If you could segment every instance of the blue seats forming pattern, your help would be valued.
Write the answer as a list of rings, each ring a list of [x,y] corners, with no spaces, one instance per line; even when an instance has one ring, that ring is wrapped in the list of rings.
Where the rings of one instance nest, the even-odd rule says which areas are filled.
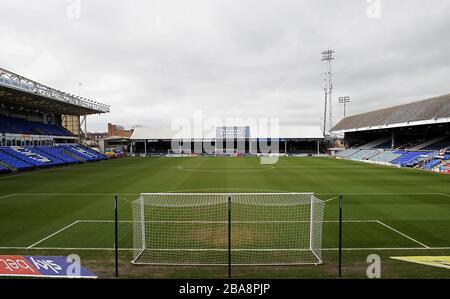
[[[29,146],[25,147],[15,146],[6,146],[0,147],[0,173],[6,173],[11,171],[11,169],[21,171],[35,168],[48,167],[79,163],[86,161],[93,161],[106,160],[108,157],[104,155],[81,145],[57,145],[53,146],[39,146],[33,147]]]
[[[363,160],[370,161],[377,163],[381,162],[385,164],[397,165],[403,167],[419,167],[428,170],[437,170],[440,166],[448,164],[450,157],[450,153],[448,152],[444,154],[437,155],[437,152],[425,151],[385,150],[374,150],[352,149],[346,149],[336,153],[336,156],[352,160]]]
[[[35,152],[28,148],[16,146],[9,147],[3,147],[2,150],[9,155],[26,162],[35,166],[36,167],[41,167],[56,166],[65,164],[64,162],[58,159],[54,158],[49,158],[49,157]]]
[[[0,161],[18,170],[26,170],[34,168],[35,167],[31,164],[16,158],[15,157],[8,154],[2,150],[5,148],[2,148],[4,147],[0,148]]]
[[[402,154],[402,156],[392,161],[393,162],[390,163],[399,165],[403,167],[408,166],[413,166],[417,164],[416,162],[420,161],[420,156],[427,155],[431,154],[428,152],[415,152],[417,151],[410,152],[396,151],[393,153],[398,154]]]
[[[104,160],[108,158],[104,155],[100,153],[83,146],[77,145],[59,145],[63,148],[84,159],[88,161],[93,161]]]
[[[83,160],[79,158],[76,158],[66,153],[63,147],[55,146],[36,146],[35,149],[40,152],[49,156],[54,157],[67,163],[68,164],[72,164],[79,163]]]

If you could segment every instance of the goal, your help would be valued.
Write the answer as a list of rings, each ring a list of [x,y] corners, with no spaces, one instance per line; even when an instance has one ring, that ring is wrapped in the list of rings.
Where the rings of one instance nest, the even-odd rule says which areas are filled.
[[[324,202],[315,197],[313,193],[142,193],[139,198],[132,202],[133,222],[133,264],[175,265],[284,265],[321,264],[322,225],[324,206]]]

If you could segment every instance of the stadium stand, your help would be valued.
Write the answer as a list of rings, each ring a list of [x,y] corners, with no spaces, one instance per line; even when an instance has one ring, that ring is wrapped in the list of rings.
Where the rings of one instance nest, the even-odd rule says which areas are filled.
[[[398,151],[393,152],[396,154],[401,154],[401,157],[398,158],[392,161],[392,164],[397,164],[404,167],[409,166],[413,166],[414,164],[415,166],[414,161],[418,161],[418,159],[422,156],[426,156],[430,154],[427,152],[420,152],[414,151],[410,152]]]
[[[441,163],[441,160],[439,159],[434,159],[425,164],[424,169],[429,170],[433,169],[433,168]]]
[[[87,161],[96,161],[103,160],[107,159],[107,156],[95,151],[83,146],[74,144],[71,144],[67,145],[60,145],[62,148],[82,158]]]
[[[339,157],[347,158],[359,151],[359,149],[345,149],[347,150],[339,151],[336,155]]]
[[[80,163],[85,160],[84,159],[71,153],[66,151],[63,147],[53,146],[38,146],[34,148],[43,154],[47,154],[49,156],[54,157],[68,164],[73,164]]]
[[[349,157],[352,160],[366,160],[370,158],[378,153],[378,150],[366,150],[362,149],[357,152]]]
[[[403,139],[399,139],[401,140],[396,141],[395,145],[395,149],[398,150],[405,150],[413,147],[420,143],[422,143],[416,140],[407,139],[405,138]]]
[[[448,172],[448,165],[450,161],[445,160],[446,151],[450,148],[450,94],[444,95],[410,103],[377,110],[347,117],[343,119],[331,129],[332,133],[339,135],[344,134],[344,143],[348,148],[335,154],[339,157],[355,160],[363,160],[376,163],[391,164],[396,166],[421,168],[438,171]],[[378,150],[374,155],[372,150]]]
[[[26,170],[34,168],[35,167],[31,164],[16,158],[15,157],[10,155],[3,151],[3,148],[0,148],[0,162],[7,165],[15,170]]]
[[[66,163],[58,159],[54,158],[50,159],[49,157],[39,154],[35,152],[29,148],[20,147],[16,146],[9,147],[2,147],[1,150],[9,155],[26,162],[35,166],[36,167],[43,167],[63,165]]]
[[[426,141],[410,148],[410,150],[420,150],[425,148],[429,146],[433,146],[433,145],[438,143],[446,139],[446,136],[440,136]]]
[[[102,160],[108,157],[81,145],[87,135],[80,126],[83,120],[89,115],[105,113],[109,113],[109,106],[92,100],[55,89],[1,68],[0,70],[0,173],[5,173],[45,167],[50,167]]]
[[[385,142],[378,145],[372,148],[375,149],[384,149],[386,150],[391,149],[392,144],[391,140],[389,140]]]
[[[383,151],[378,154],[370,158],[369,160],[377,162],[389,163],[398,158],[402,156],[402,154],[398,154],[394,153],[391,151]]]
[[[355,115],[347,117],[342,120],[331,129],[332,132],[346,131],[352,129],[372,129],[372,130],[389,127],[395,124],[397,125],[404,123],[407,125],[418,121],[431,120],[435,120],[449,117],[450,113],[450,94],[445,95],[423,100],[377,110],[370,112]]]
[[[0,114],[0,132],[22,134],[46,135],[61,136],[71,136],[70,132],[63,128],[55,125],[41,123],[30,121],[24,119],[11,117],[7,117],[4,115]]]
[[[384,144],[388,142],[390,142],[390,137],[382,137],[384,138],[380,138],[365,144],[361,146],[358,147],[361,149],[371,149],[375,148],[380,145]]]
[[[72,144],[70,145],[42,146],[31,147],[9,146],[4,146],[0,147],[0,164],[4,169],[0,170],[0,173],[9,172],[9,168],[20,171],[34,168],[58,166],[63,165],[103,160],[108,158],[102,154],[77,144]]]
[[[450,138],[446,138],[446,139],[440,141],[429,145],[423,148],[423,150],[443,150],[447,148],[450,148]]]

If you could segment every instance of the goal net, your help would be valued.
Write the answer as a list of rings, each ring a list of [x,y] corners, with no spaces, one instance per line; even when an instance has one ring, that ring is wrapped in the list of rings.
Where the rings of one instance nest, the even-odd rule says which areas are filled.
[[[234,265],[277,265],[318,264],[322,263],[321,254],[322,226],[324,202],[315,197],[313,193],[142,193],[139,198],[132,202],[133,220],[133,263],[138,264],[173,265],[226,265],[230,262]]]

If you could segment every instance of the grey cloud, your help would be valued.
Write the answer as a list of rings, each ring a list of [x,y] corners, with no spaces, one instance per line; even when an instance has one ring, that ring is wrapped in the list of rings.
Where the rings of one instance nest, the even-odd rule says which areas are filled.
[[[336,51],[334,65],[334,122],[342,116],[342,108],[337,105],[337,96],[349,95],[352,101],[348,107],[349,113],[357,113],[449,92],[448,75],[450,68],[448,29],[450,25],[450,5],[449,1],[393,0],[382,0],[381,19],[369,19],[366,14],[368,3],[364,0],[259,1],[255,0],[233,1],[127,1],[81,0],[81,19],[69,19],[65,13],[69,2],[62,0],[27,1],[23,0],[3,0],[0,4],[0,62],[1,66],[57,88],[78,93],[78,81],[83,83],[81,90],[82,95],[111,104],[111,113],[89,118],[89,130],[106,130],[106,122],[116,122],[128,127],[137,124],[144,126],[169,124],[173,118],[183,116],[192,117],[194,111],[201,109],[205,117],[280,117],[285,124],[321,125],[323,105],[323,73],[325,69],[320,53],[325,47],[333,47]]]

